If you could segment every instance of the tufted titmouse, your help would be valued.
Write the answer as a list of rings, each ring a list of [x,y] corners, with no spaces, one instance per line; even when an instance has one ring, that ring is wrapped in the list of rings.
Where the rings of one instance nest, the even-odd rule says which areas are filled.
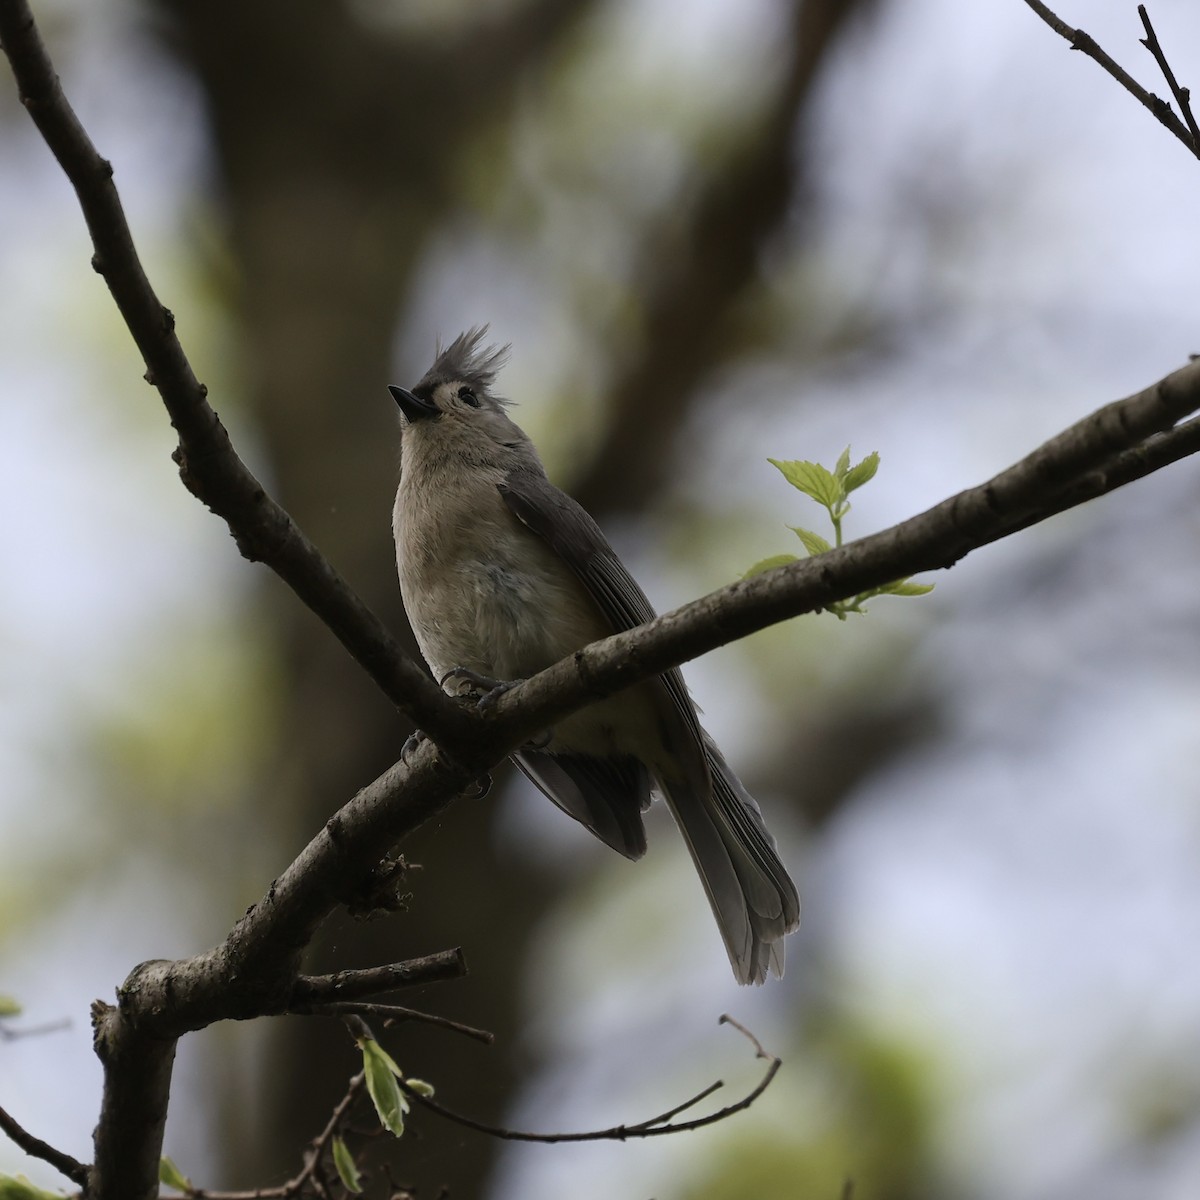
[[[393,517],[400,588],[417,642],[436,679],[458,670],[509,682],[531,676],[589,643],[653,619],[654,611],[589,514],[550,482],[532,444],[490,389],[508,351],[483,345],[485,327],[459,335],[412,390],[389,387],[403,415],[400,480]],[[522,748],[512,760],[553,802],[616,850],[634,860],[647,849],[642,819],[653,789],[664,797],[687,843],[740,983],[762,983],[768,970],[783,975],[785,935],[799,924],[799,898],[755,803],[702,728],[680,672],[676,668],[562,719],[542,742]]]

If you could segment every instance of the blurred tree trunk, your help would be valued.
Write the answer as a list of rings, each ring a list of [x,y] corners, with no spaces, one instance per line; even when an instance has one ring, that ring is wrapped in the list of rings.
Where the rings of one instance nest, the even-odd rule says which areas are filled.
[[[386,392],[394,334],[423,246],[454,203],[452,172],[480,130],[506,117],[516,83],[592,5],[591,0],[536,0],[454,37],[426,40],[365,27],[350,6],[328,0],[283,8],[260,0],[159,4],[170,43],[199,81],[206,98],[237,269],[236,309],[245,392],[260,430],[274,492],[374,609],[396,630],[404,628],[388,527],[398,452],[397,424]],[[602,485],[631,454],[616,435],[603,445],[583,485],[593,509],[637,510],[664,481],[648,464],[665,462],[701,378],[717,362],[723,319],[756,278],[755,257],[794,204],[794,129],[819,65],[858,3],[797,3],[795,63],[761,129],[734,163],[716,165],[707,192],[696,198],[682,259],[648,279],[646,357],[629,365],[618,393],[619,410],[657,411],[618,494]],[[490,1051],[442,1032],[409,1026],[396,1035],[397,1056],[406,1070],[440,1082],[476,1116],[501,1120],[516,1083],[522,973],[528,939],[556,884],[525,866],[516,872],[491,850],[492,801],[459,803],[405,853],[426,868],[414,879],[412,912],[370,925],[345,921],[315,949],[312,969],[369,965],[462,943],[473,976],[411,1000],[497,1032],[499,1044]],[[341,802],[395,759],[408,730],[336,643],[281,587],[264,586],[265,626],[279,638],[284,696],[280,762],[250,795],[272,807],[286,853],[298,848]],[[241,1187],[264,1183],[294,1169],[299,1148],[322,1123],[354,1066],[349,1043],[332,1025],[294,1020],[276,1025],[257,1122],[229,1108],[229,1181]],[[395,1177],[435,1197],[443,1184],[458,1198],[484,1195],[494,1147],[478,1136],[426,1119],[393,1155]],[[691,366],[664,375],[653,368],[664,352]],[[698,335],[712,350],[690,361]],[[236,1136],[258,1123],[260,1138]]]
[[[430,45],[388,37],[359,23],[349,5],[194,2],[162,6],[172,46],[197,75],[207,101],[237,270],[236,316],[246,390],[269,460],[273,491],[368,602],[397,631],[404,629],[390,537],[390,509],[398,459],[398,423],[387,392],[396,324],[420,253],[449,198],[447,181],[468,142],[487,124],[501,118],[521,66],[535,61],[588,5],[580,0],[542,0],[466,40]],[[490,847],[489,809],[460,803],[435,837],[409,849],[408,858],[427,865],[415,884],[412,914],[367,924],[344,921],[314,949],[313,969],[370,965],[463,943],[473,976],[416,1001],[497,1032],[494,1051],[427,1027],[409,1026],[391,1041],[406,1069],[432,1079],[481,1079],[470,1106],[485,1117],[500,1118],[516,1080],[508,1051],[516,1042],[518,986],[524,948],[548,885],[539,875],[505,869]],[[334,640],[280,586],[264,588],[265,621],[281,642],[283,705],[281,759],[257,793],[271,802],[286,851],[297,850],[343,801],[395,760],[408,730]],[[274,1030],[258,1120],[247,1120],[243,1098],[230,1098],[226,1142],[230,1180],[246,1187],[293,1171],[302,1145],[322,1125],[354,1066],[350,1040],[330,1023],[295,1020]],[[493,1145],[429,1120],[391,1156],[397,1179],[419,1180],[432,1196],[444,1182],[456,1196],[482,1195]],[[470,80],[470,89],[446,87],[448,77]],[[237,1133],[258,1125],[263,1135],[250,1141]]]

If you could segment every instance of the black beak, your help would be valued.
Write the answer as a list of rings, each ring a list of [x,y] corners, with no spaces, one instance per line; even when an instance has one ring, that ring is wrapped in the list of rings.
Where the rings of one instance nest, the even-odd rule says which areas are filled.
[[[407,389],[394,385],[388,385],[389,391],[406,418],[411,423],[437,416],[439,411],[432,401],[423,399]]]

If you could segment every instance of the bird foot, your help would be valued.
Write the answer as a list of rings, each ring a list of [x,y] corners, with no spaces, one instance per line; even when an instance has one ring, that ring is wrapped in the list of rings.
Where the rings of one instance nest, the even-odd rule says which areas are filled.
[[[427,739],[427,735],[422,731],[418,729],[408,736],[401,749],[400,756],[401,761],[407,764],[420,747]]]
[[[400,761],[408,765],[412,757],[416,752],[428,739],[427,735],[421,730],[415,730],[406,740],[400,751]],[[471,785],[474,790],[465,791],[461,794],[468,799],[482,799],[488,795],[492,789],[493,783],[490,773],[485,772]]]
[[[455,684],[452,694],[477,698],[477,708],[481,713],[485,712],[505,693],[517,684],[519,680],[505,681],[495,679],[465,667],[456,667],[445,673],[439,682],[444,689],[448,680],[453,680]],[[545,749],[553,739],[553,730],[548,730],[528,742],[523,748],[536,751]],[[479,796],[486,795],[492,785],[489,777],[486,786]]]
[[[451,694],[458,696],[477,698],[477,708],[484,713],[506,692],[516,685],[517,680],[508,681],[498,680],[464,667],[456,667],[447,672],[440,680],[440,686],[445,688],[447,681],[455,681]]]
[[[465,791],[461,794],[466,800],[482,800],[492,791],[493,783],[491,774],[486,772],[473,782],[474,791]]]
[[[501,681],[466,667],[460,666],[449,670],[441,677],[439,684],[445,689],[448,681],[454,681],[453,695],[485,696],[499,690],[507,690],[514,685],[514,681]]]

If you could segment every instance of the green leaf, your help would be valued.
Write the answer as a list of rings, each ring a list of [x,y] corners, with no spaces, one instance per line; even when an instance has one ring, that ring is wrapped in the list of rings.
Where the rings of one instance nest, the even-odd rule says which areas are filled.
[[[800,561],[796,555],[780,554],[763,559],[756,563],[743,574],[742,578],[747,579],[781,566]]]
[[[344,1187],[353,1194],[360,1194],[363,1190],[360,1175],[355,1161],[343,1139],[339,1136],[333,1139],[332,1146],[333,1161],[339,1177]]]
[[[847,495],[871,480],[877,472],[880,460],[878,452],[873,452],[846,473],[843,482],[844,491]]]
[[[844,479],[849,469],[850,451],[850,447],[847,446],[838,459],[836,464],[834,473],[837,479]]]
[[[404,1133],[404,1116],[408,1109],[408,1103],[396,1081],[403,1075],[393,1060],[374,1039],[363,1038],[358,1042],[363,1054],[363,1066],[368,1091],[382,1125],[399,1138]]]
[[[20,1015],[22,1011],[22,1007],[15,999],[8,995],[0,994],[0,1018]]]
[[[379,1043],[375,1042],[375,1053],[380,1057],[383,1062],[397,1079],[403,1079],[404,1077],[402,1070],[390,1055]]]
[[[23,1175],[14,1177],[0,1174],[0,1200],[63,1200],[63,1194],[47,1191],[35,1186]]]
[[[793,461],[782,461],[769,459],[781,472],[789,483],[827,508],[832,508],[844,499],[844,491],[842,485],[828,469],[816,463],[801,460]]]
[[[789,526],[797,534],[811,557],[827,552],[832,548],[830,543],[819,534],[801,527]]]
[[[928,594],[934,590],[934,585],[930,584],[910,583],[907,578],[885,585],[878,589],[878,594],[885,594],[903,596],[918,596]]]
[[[163,1155],[160,1160],[159,1177],[160,1182],[185,1193],[194,1190],[194,1186],[188,1178],[182,1172],[169,1156]]]
[[[406,1086],[415,1093],[421,1096],[428,1098],[434,1095],[435,1090],[433,1085],[424,1080],[415,1078],[409,1078],[404,1081]]]

